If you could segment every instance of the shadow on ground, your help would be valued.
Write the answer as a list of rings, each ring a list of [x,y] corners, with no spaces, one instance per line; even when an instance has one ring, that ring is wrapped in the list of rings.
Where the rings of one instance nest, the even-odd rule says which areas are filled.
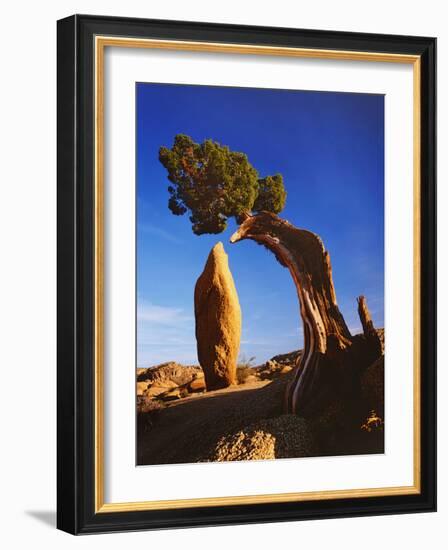
[[[42,523],[52,528],[56,528],[56,511],[52,510],[28,510],[24,512],[29,516],[30,516]]]
[[[261,419],[276,417],[282,414],[282,407],[286,381],[286,377],[267,384],[263,383],[249,389],[239,389],[238,386],[182,400],[173,404],[159,412],[150,432],[138,434],[137,465],[159,464],[188,463],[201,461],[210,454],[223,434],[240,429]]]

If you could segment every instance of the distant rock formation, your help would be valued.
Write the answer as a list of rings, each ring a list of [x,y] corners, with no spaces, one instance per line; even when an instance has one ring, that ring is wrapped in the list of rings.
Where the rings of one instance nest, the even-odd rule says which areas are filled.
[[[168,393],[179,387],[186,386],[201,376],[203,376],[202,370],[197,366],[183,366],[175,362],[168,362],[153,367],[137,369],[137,396],[145,396],[148,398],[154,398]]]
[[[278,362],[273,358],[262,365],[253,369],[257,375],[260,380],[272,380],[280,376],[288,373],[292,371],[296,364],[295,360],[293,360],[289,363],[285,360],[282,362]],[[281,357],[285,357],[293,354],[285,354]],[[300,354],[297,356],[300,357]]]
[[[184,366],[173,361],[162,363],[162,364],[144,369],[141,368],[137,370],[137,382],[143,382],[147,381],[153,384],[162,384],[168,381],[174,382],[176,386],[188,383],[195,378],[200,369],[195,366]]]
[[[287,366],[295,365],[297,364],[302,354],[302,350],[297,350],[291,352],[277,355],[271,358],[271,361],[283,365],[289,365]]]
[[[206,386],[208,390],[220,389],[236,383],[236,371],[241,335],[241,312],[237,293],[231,272],[228,265],[228,257],[221,242],[214,246],[209,255],[203,272],[198,279],[195,288],[194,298],[195,310],[197,347],[199,362],[204,372]]]

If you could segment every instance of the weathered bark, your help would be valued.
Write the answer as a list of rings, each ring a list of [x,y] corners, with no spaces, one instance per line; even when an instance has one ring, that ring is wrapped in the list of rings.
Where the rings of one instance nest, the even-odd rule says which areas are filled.
[[[366,336],[370,336],[376,333],[370,313],[367,306],[365,297],[361,295],[357,298],[358,306],[358,312],[361,322],[363,329],[363,331]]]
[[[293,379],[287,391],[286,400],[286,411],[306,416],[314,414],[322,409],[337,391],[343,397],[355,391],[361,371],[371,364],[380,354],[381,347],[364,299],[361,300],[364,319],[366,323],[363,335],[352,336],[338,307],[333,282],[330,257],[318,235],[296,227],[272,213],[262,212],[255,215],[246,215],[239,228],[229,240],[234,243],[244,239],[251,239],[264,246],[274,253],[280,263],[289,269],[296,288],[299,300],[304,333],[304,349]]]

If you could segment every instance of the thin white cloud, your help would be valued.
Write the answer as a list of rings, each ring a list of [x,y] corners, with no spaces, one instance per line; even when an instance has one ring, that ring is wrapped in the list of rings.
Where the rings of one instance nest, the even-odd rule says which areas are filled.
[[[156,237],[159,237],[171,243],[178,244],[182,244],[182,240],[176,236],[160,227],[145,223],[139,223],[139,229],[144,232],[152,235]]]
[[[137,307],[137,320],[140,322],[145,322],[153,324],[177,326],[181,323],[187,322],[192,320],[192,317],[185,314],[183,309],[173,307],[156,305],[151,303],[139,303]]]
[[[138,330],[137,335],[137,365],[142,366],[149,366],[168,361],[189,362],[197,362],[196,355],[196,343],[194,333],[194,317],[182,308],[154,304],[139,298],[137,309]]]

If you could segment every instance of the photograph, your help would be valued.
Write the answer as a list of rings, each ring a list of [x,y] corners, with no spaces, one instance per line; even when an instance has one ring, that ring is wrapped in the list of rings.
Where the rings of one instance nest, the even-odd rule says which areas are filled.
[[[135,82],[136,227],[136,364],[122,365],[122,369],[135,369],[136,417],[136,457],[136,466],[381,454],[385,452],[384,436],[387,425],[384,408],[385,301],[385,131],[385,101],[384,94]]]

